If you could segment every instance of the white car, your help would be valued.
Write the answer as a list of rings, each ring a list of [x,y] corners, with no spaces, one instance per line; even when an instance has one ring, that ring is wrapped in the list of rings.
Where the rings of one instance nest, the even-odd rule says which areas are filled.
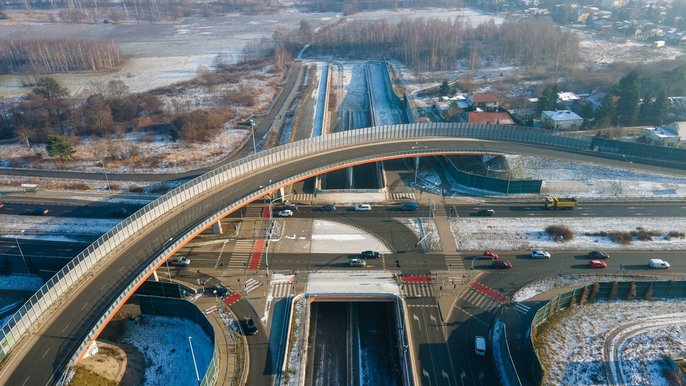
[[[371,211],[372,209],[370,205],[368,204],[356,204],[354,208],[355,211]]]
[[[534,250],[532,250],[530,256],[532,257],[530,258],[541,259],[548,259],[551,257],[550,253],[544,250],[536,249]]]
[[[293,211],[289,209],[285,209],[283,210],[279,210],[281,211],[277,212],[277,216],[282,217],[288,217],[293,216]]]
[[[351,258],[349,263],[351,267],[364,267],[366,266],[366,262],[364,260],[357,258],[353,258],[352,260]]]

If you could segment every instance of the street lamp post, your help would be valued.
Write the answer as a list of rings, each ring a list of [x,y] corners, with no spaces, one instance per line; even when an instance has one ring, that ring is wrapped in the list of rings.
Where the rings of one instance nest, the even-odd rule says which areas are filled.
[[[16,236],[15,236],[15,241],[19,251],[28,276],[31,276],[31,274],[29,270],[26,262],[25,257],[22,250],[20,245],[18,241],[18,237]],[[24,233],[25,231],[26,230],[22,230],[20,233],[20,235]]]
[[[111,191],[110,185],[107,173],[106,167],[103,160],[98,160],[97,164],[98,163],[102,165],[106,181],[106,186],[108,191]]]
[[[269,276],[269,264],[268,255],[269,247],[271,239],[273,227],[273,203],[279,200],[284,200],[294,194],[290,194],[282,197],[269,198],[268,209],[269,215],[269,219],[266,232],[266,236],[265,257],[265,265],[266,269],[267,277]],[[271,179],[269,184],[271,185]]]
[[[255,135],[254,124],[254,120],[252,119],[251,118],[248,122],[248,123],[251,128],[252,141],[254,154],[256,154],[256,146]]]
[[[198,369],[196,360],[192,344],[192,338],[190,335],[188,338],[194,366],[195,370],[196,378],[199,384],[200,381]]]

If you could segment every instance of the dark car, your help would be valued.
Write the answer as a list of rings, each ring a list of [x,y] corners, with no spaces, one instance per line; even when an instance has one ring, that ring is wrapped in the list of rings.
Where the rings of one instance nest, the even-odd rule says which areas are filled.
[[[50,212],[49,211],[47,208],[34,208],[30,213],[31,215],[35,215],[39,216],[46,215]]]
[[[379,252],[375,251],[368,250],[366,251],[361,252],[361,257],[364,258],[380,258],[381,254]]]
[[[243,322],[246,334],[251,335],[255,335],[258,331],[257,325],[256,324],[251,317],[244,317]]]
[[[607,259],[610,257],[609,254],[603,251],[599,250],[594,250],[590,252],[589,252],[587,256],[590,259]]]
[[[336,210],[336,209],[335,205],[329,204],[327,204],[322,206],[321,205],[320,210],[323,212],[332,212]]]
[[[128,214],[128,212],[126,208],[122,207],[115,207],[109,210],[109,215],[113,217],[126,217]]]
[[[488,217],[495,215],[495,211],[492,209],[481,209],[477,211],[477,216]]]
[[[227,295],[228,291],[228,289],[227,288],[220,284],[214,284],[213,286],[204,288],[207,294],[211,294],[219,297],[223,297]]]
[[[279,210],[289,210],[295,212],[299,211],[298,210],[298,206],[295,204],[286,204],[282,206],[281,206]]]
[[[510,262],[501,260],[496,260],[492,262],[491,267],[495,269],[507,269],[512,268],[512,264]]]

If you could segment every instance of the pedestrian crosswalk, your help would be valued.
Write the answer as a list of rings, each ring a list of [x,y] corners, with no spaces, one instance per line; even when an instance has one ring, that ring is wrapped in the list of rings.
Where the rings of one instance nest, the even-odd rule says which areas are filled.
[[[456,255],[446,255],[445,257],[446,267],[447,265],[449,271],[453,271],[458,270],[464,271],[464,264],[463,260],[460,256]]]
[[[273,298],[284,298],[290,296],[293,286],[291,283],[285,282],[272,282],[270,285],[270,293]]]
[[[496,314],[501,304],[500,302],[470,287],[467,292],[462,298],[462,300],[478,308],[486,311],[492,314]]]
[[[401,292],[403,296],[408,298],[417,297],[434,297],[434,285],[431,283],[402,283],[401,286]]]
[[[245,269],[247,266],[253,250],[254,240],[237,240],[234,247],[229,260],[228,265],[227,263],[228,268],[239,269]]]
[[[391,195],[391,200],[395,201],[406,200],[416,200],[416,195],[412,192],[392,192]]]
[[[260,287],[263,283],[259,282],[259,281],[252,278],[249,279],[248,278],[244,285],[244,290],[247,294],[248,293]]]
[[[302,203],[313,203],[315,198],[313,194],[303,193],[298,193],[300,194],[295,194],[290,196],[289,199],[291,202]]]
[[[530,311],[531,307],[523,304],[521,303],[514,303],[514,305],[513,307],[519,312],[524,315],[525,315]]]

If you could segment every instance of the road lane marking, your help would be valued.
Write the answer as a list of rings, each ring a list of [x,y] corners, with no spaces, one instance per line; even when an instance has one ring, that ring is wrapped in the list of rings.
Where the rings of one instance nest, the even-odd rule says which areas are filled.
[[[28,377],[27,377],[25,381],[24,381],[22,385],[26,385],[29,380],[30,376]]]
[[[486,326],[490,326],[489,324],[483,321],[477,316],[456,305],[455,308],[456,308],[464,313],[468,315],[479,322]]]
[[[86,303],[82,306],[81,310],[83,310],[88,306],[88,302]]]
[[[69,327],[71,323],[68,323],[61,331],[61,333],[65,332],[65,330]]]
[[[50,350],[49,347],[42,356],[42,358],[46,358],[45,357]]]

